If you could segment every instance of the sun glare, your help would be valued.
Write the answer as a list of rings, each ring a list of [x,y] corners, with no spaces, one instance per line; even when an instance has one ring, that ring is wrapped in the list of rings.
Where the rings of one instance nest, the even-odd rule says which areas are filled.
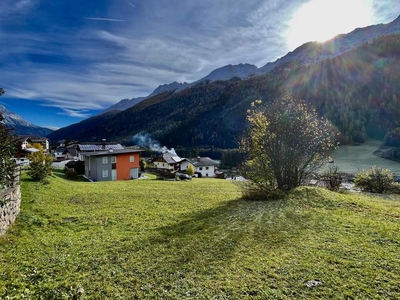
[[[322,42],[328,40],[341,33],[347,33],[358,27],[364,27],[370,25],[372,20],[372,4],[371,0],[311,0],[299,8],[292,18],[289,22],[289,28],[286,36],[288,46],[293,50],[304,43],[311,41],[317,41]]]

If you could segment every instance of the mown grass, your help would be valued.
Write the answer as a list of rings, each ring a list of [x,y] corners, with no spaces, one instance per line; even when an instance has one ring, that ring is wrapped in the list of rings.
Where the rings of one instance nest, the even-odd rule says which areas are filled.
[[[380,197],[357,194],[339,194],[316,188],[298,188],[281,201],[240,201],[240,194],[233,182],[214,179],[195,179],[183,182],[148,180],[96,183],[66,180],[57,172],[49,185],[41,185],[23,177],[22,188],[23,198],[22,209],[16,223],[0,241],[0,298],[22,299],[194,299],[400,299],[400,200],[395,196]],[[312,279],[321,281],[323,285],[311,288],[304,284]]]

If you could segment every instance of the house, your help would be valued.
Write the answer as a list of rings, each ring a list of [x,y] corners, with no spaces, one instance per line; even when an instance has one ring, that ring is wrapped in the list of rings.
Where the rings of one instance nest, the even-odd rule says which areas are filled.
[[[32,142],[30,136],[18,136],[17,141],[16,139],[16,144],[19,152],[21,150],[25,150],[30,146],[28,145],[32,145]]]
[[[48,153],[50,149],[50,146],[49,139],[44,137],[30,137],[32,144],[38,144],[42,145],[43,149],[45,153]]]
[[[78,156],[77,145],[71,145],[64,149],[64,151],[63,154],[67,160],[77,160],[78,158]]]
[[[213,160],[208,157],[199,157],[195,158],[191,158],[187,159],[187,163],[182,164],[181,168],[184,170],[188,167],[185,168],[186,164],[188,165],[190,162],[195,168],[195,173],[197,173],[199,178],[200,177],[215,177],[215,173],[216,169],[219,164],[219,163]]]
[[[140,171],[139,163],[141,150],[123,149],[116,149],[118,150],[108,149],[110,150],[86,152],[80,153],[84,157],[85,167],[85,177],[93,181],[100,181],[121,180],[134,179],[139,177],[139,169]]]
[[[208,157],[186,158],[181,158],[176,153],[166,152],[152,160],[155,168],[168,170],[172,173],[179,171],[185,172],[191,163],[195,168],[195,173],[197,173],[198,177],[215,177],[216,167],[220,164],[213,160]]]
[[[34,144],[36,143],[41,145],[42,146],[45,153],[48,153],[50,148],[49,139],[48,139],[44,137],[37,137],[26,135],[22,135],[24,136],[18,136],[17,140],[16,141],[17,148],[17,152],[21,152],[21,150],[23,154],[25,150],[30,147]]]
[[[185,159],[180,158],[177,154],[169,152],[165,152],[160,156],[157,157],[152,160],[152,164],[153,163],[155,168],[168,170],[172,173],[174,173],[177,171],[181,170],[181,162],[185,160]]]
[[[56,160],[60,160],[65,159],[65,155],[64,154],[65,148],[61,147],[58,147],[54,150],[53,155]]]
[[[79,160],[84,160],[84,158],[81,153],[86,153],[102,151],[113,150],[123,150],[124,148],[121,144],[106,143],[104,139],[103,142],[94,144],[79,144],[75,147],[76,149],[76,156],[77,156]]]

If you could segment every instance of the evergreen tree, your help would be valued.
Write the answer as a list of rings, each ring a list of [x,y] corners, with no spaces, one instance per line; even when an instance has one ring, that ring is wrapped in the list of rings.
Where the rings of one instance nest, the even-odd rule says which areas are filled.
[[[15,170],[16,164],[14,159],[12,159],[16,151],[15,142],[15,137],[11,134],[11,130],[5,127],[3,123],[4,119],[0,112],[0,188],[8,185],[12,183],[14,178],[13,177]],[[4,92],[3,88],[0,88],[0,97]]]

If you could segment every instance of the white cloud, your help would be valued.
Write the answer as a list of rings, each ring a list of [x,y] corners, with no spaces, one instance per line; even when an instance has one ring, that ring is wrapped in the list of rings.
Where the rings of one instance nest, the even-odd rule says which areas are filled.
[[[59,24],[64,16],[51,27],[35,31],[31,28],[15,31],[0,31],[0,38],[8,44],[0,50],[0,59],[2,66],[0,81],[7,90],[7,96],[43,102],[48,106],[59,107],[65,115],[80,117],[88,116],[89,111],[105,109],[121,99],[148,95],[159,85],[175,81],[182,82],[191,82],[199,79],[215,69],[227,64],[252,63],[260,67],[294,49],[288,49],[283,36],[287,28],[287,23],[294,11],[307,0],[251,0],[243,1],[223,0],[183,1],[179,0],[161,1],[152,0],[137,2],[125,0],[101,14],[104,18],[90,17],[87,11],[75,17],[78,21],[71,27],[64,27]],[[377,21],[388,22],[388,18],[400,10],[400,3],[396,0],[374,0]],[[0,13],[5,13],[4,9],[27,11],[36,7],[37,0],[6,0],[0,7]],[[14,24],[10,17],[7,24]],[[388,2],[393,8],[388,7]]]
[[[118,19],[106,18],[90,17],[85,17],[85,19],[89,20],[102,21],[117,22],[124,22],[127,20]]]

